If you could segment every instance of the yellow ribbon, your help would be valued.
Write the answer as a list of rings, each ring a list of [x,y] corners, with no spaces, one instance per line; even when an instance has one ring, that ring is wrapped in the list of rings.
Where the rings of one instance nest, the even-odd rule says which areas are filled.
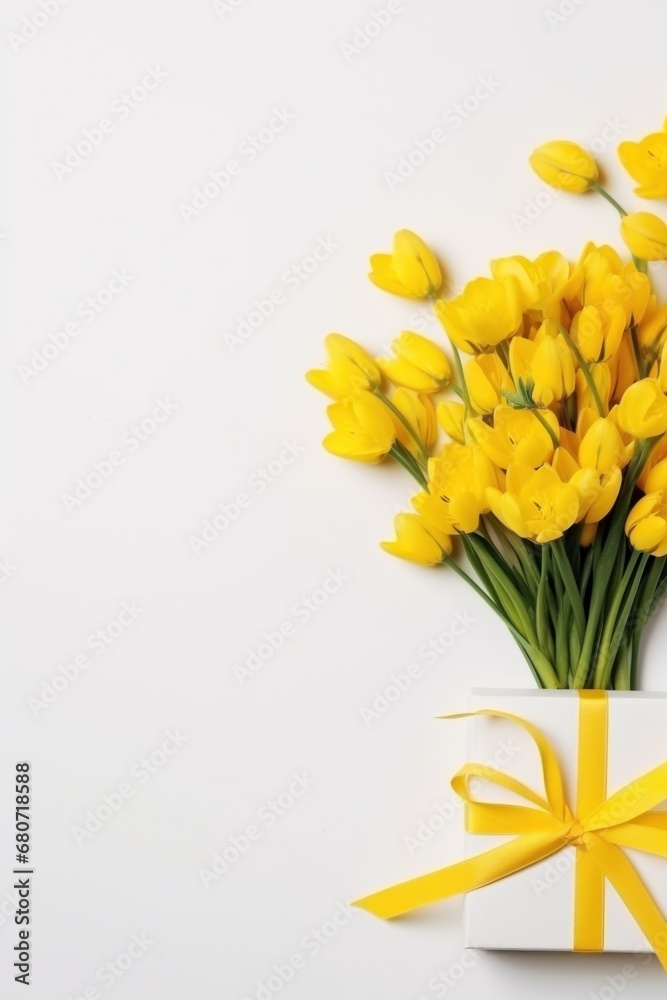
[[[491,709],[450,715],[442,718],[462,718],[482,715],[506,719],[522,727],[532,737],[539,751],[544,779],[544,797],[494,767],[471,763],[465,765],[452,777],[452,788],[465,801],[467,829],[474,834],[517,835],[512,840],[479,855],[362,898],[353,904],[381,917],[390,918],[432,902],[477,889],[526,868],[553,855],[569,845],[576,849],[574,908],[574,951],[599,951],[603,949],[605,879],[615,887],[667,972],[667,923],[621,847],[629,847],[667,858],[667,812],[651,811],[667,797],[667,761],[606,798],[608,699],[605,691],[580,691],[576,813],[572,812],[565,800],[561,770],[554,750],[542,732],[523,718]],[[472,796],[470,780],[479,777],[507,789],[531,804],[520,805],[479,801]]]

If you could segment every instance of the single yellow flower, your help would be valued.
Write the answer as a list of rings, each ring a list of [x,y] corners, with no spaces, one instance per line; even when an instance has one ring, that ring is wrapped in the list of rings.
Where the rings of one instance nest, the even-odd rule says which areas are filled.
[[[326,450],[340,457],[368,463],[376,463],[390,451],[396,438],[395,424],[386,406],[375,396],[367,391],[333,404],[327,408],[327,414],[334,428],[324,439],[323,444]]]
[[[632,546],[639,551],[647,552],[657,557],[667,555],[667,494],[663,491],[649,492],[637,502],[630,512],[625,525],[625,531]]]
[[[467,362],[464,373],[468,393],[472,404],[479,413],[490,414],[499,405],[504,402],[503,392],[515,390],[514,384],[508,372],[500,358],[495,352],[491,354],[481,354]]]
[[[335,399],[341,399],[356,392],[366,390],[372,391],[381,384],[381,372],[373,360],[359,344],[347,337],[336,333],[331,333],[324,339],[328,355],[327,370],[314,369],[307,372],[306,377],[310,384],[327,395]]]
[[[480,418],[473,418],[467,421],[467,428],[471,437],[482,449],[495,465],[503,469],[516,462],[535,468],[551,460],[554,452],[554,444],[551,435],[533,411],[525,409],[520,410],[507,406],[498,406],[494,413],[494,423],[492,428]],[[556,416],[549,410],[539,410],[540,417],[551,429],[554,436],[558,438],[560,428]]]
[[[667,430],[667,399],[658,380],[650,378],[646,378],[630,386],[623,395],[618,410],[618,421],[621,428],[636,439],[652,438],[664,434]]]
[[[631,252],[637,257],[644,260],[654,261],[667,259],[667,224],[660,218],[652,213],[644,212],[636,212],[625,216],[621,221],[620,228],[622,238]]]
[[[398,388],[391,398],[391,402],[405,418],[412,428],[416,432],[427,451],[431,449],[437,440],[437,424],[434,406],[429,396],[423,393],[416,394],[402,388]],[[397,439],[413,454],[419,454],[419,446],[407,429],[402,420],[390,411],[395,424]]]
[[[667,134],[663,132],[649,134],[638,142],[627,141],[619,144],[618,151],[621,162],[628,173],[640,185],[634,190],[638,196],[649,199],[667,198]]]
[[[477,446],[449,443],[444,447],[440,456],[429,461],[428,472],[428,490],[417,494],[412,500],[413,506],[427,521],[441,531],[450,534],[461,532],[466,533],[477,531],[480,516],[489,510],[486,494],[487,486],[499,486],[499,477],[490,460]]]
[[[582,193],[588,191],[598,178],[598,167],[593,157],[585,150],[575,143],[567,140],[552,140],[536,148],[529,159],[530,164],[541,179],[552,186],[571,193]]]
[[[617,427],[609,417],[596,419],[589,427],[584,435],[578,450],[578,459],[581,466],[586,467],[599,471],[607,471],[616,466],[624,467],[630,459],[633,449],[626,446]]]
[[[403,513],[397,515],[394,520],[396,540],[381,543],[382,549],[394,555],[422,565],[431,566],[440,564],[452,552],[452,539],[429,524],[418,514]]]
[[[465,444],[465,423],[466,413],[464,404],[456,401],[446,401],[438,404],[436,412],[437,419],[440,426],[451,439],[461,444]]]
[[[521,379],[525,383],[530,382],[534,384],[532,396],[538,405],[549,406],[553,401],[562,399],[570,395],[575,390],[575,366],[573,354],[561,334],[554,338],[545,335],[539,341],[516,337],[510,342],[510,368],[515,384]]]
[[[431,340],[419,334],[409,331],[404,331],[391,344],[396,358],[377,358],[377,364],[388,379],[396,385],[419,392],[428,393],[437,392],[446,388],[451,380],[451,367],[443,350]]]
[[[371,281],[383,290],[406,297],[419,299],[424,298],[437,292],[442,282],[441,270],[434,254],[421,238],[409,230],[403,228],[394,235],[392,254],[376,254],[370,257],[371,271],[369,275]]]
[[[551,466],[545,465],[536,471],[529,465],[517,461],[508,467],[505,493],[491,486],[487,491],[487,498],[492,511],[506,527],[520,536],[541,543],[549,542],[561,537],[565,531],[575,523],[579,514],[579,500],[576,490],[570,484],[562,482],[557,473]]]
[[[649,470],[645,480],[644,489],[646,493],[667,491],[667,458],[662,458]]]
[[[466,353],[475,354],[492,350],[501,342],[515,335],[523,327],[523,316],[519,286],[515,278],[511,277],[501,281],[482,277],[469,282],[459,297],[446,301],[439,301],[436,305],[436,312],[447,333],[456,346]]]
[[[576,490],[579,501],[579,515],[577,520],[583,519],[585,524],[599,523],[611,510],[619,494],[622,482],[622,473],[618,465],[606,470],[597,470],[590,468],[581,468],[569,479],[569,484]]]
[[[569,266],[565,257],[557,251],[548,251],[540,255],[533,261],[521,256],[512,256],[491,261],[491,271],[494,278],[500,280],[512,277],[517,280],[519,287],[523,311],[535,311],[549,314],[555,319],[559,314],[559,307],[558,291],[569,278]]]
[[[664,435],[652,448],[637,481],[638,487],[645,493],[663,489],[667,489],[667,435]],[[653,470],[660,467],[659,471],[653,475]]]
[[[570,333],[586,362],[600,362],[611,358],[619,348],[626,325],[626,315],[622,306],[608,299],[603,305],[587,305],[573,317]]]

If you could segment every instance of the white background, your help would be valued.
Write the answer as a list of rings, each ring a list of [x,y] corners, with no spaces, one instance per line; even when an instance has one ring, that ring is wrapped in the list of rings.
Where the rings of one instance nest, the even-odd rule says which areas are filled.
[[[536,143],[563,135],[595,148],[621,201],[642,208],[617,164],[615,143],[660,129],[665,111],[665,14],[656,3],[591,0],[529,3],[401,1],[390,22],[365,45],[358,31],[384,3],[239,0],[233,6],[201,0],[70,0],[23,44],[11,40],[40,9],[35,0],[5,0],[1,17],[6,147],[1,220],[6,280],[0,382],[0,553],[14,568],[0,588],[1,666],[0,992],[23,997],[11,967],[12,780],[14,761],[29,758],[34,772],[33,998],[43,1000],[113,995],[114,1000],[250,1000],[282,995],[291,1000],[417,1000],[439,996],[476,997],[654,997],[666,986],[655,959],[474,953],[463,973],[459,900],[390,924],[338,908],[358,895],[457,859],[463,841],[459,814],[418,851],[405,842],[453,800],[447,782],[463,755],[463,727],[434,720],[435,714],[464,706],[468,686],[529,685],[525,665],[502,627],[454,576],[394,561],[377,547],[411,489],[402,471],[345,464],[321,451],[325,400],[306,385],[302,371],[323,361],[322,338],[330,329],[350,334],[378,350],[406,325],[440,333],[413,304],[381,293],[366,278],[368,254],[389,248],[393,231],[406,225],[423,235],[441,255],[452,287],[484,272],[490,257],[559,248],[575,259],[586,239],[618,241],[617,217],[595,197],[546,197],[526,158]],[[229,869],[205,887],[200,873],[253,823],[261,835]],[[183,211],[210,176],[236,157],[242,169],[196,216]],[[293,634],[243,683],[233,668],[285,623]],[[361,713],[412,662],[422,675],[377,719]],[[197,555],[190,540],[242,492],[251,502]],[[133,795],[97,831],[82,840],[75,830],[128,780]],[[269,125],[277,108],[294,118],[251,162],[238,153],[242,142]],[[79,308],[123,268],[133,279],[90,323]],[[475,620],[431,666],[420,651],[459,614]],[[100,655],[88,643],[132,600],[143,610]],[[660,651],[667,622],[650,631],[643,687],[664,688]],[[65,501],[110,453],[121,450],[122,463],[81,503]],[[238,324],[277,288],[284,299],[244,342],[233,343]],[[67,172],[57,165],[105,117],[114,124],[99,145]],[[111,110],[151,69],[167,76],[130,114]],[[445,141],[400,183],[390,175],[438,127]],[[295,290],[284,279],[323,239],[336,247]],[[153,942],[120,978],[97,971],[125,953],[133,934]],[[252,474],[279,460],[285,442],[296,442],[299,455],[261,493]],[[133,427],[150,416],[159,398],[177,407],[137,448]],[[335,571],[344,582],[307,621],[303,603]],[[39,372],[39,354],[71,322],[79,332]],[[303,965],[277,993],[262,986],[296,954]],[[84,652],[88,665],[52,696],[49,685]],[[160,756],[168,730],[188,738],[176,754]],[[305,773],[312,787],[290,800],[293,773]],[[471,99],[481,79],[493,81],[485,101]],[[290,806],[269,824],[270,801]],[[153,755],[153,774],[144,782],[141,759]]]

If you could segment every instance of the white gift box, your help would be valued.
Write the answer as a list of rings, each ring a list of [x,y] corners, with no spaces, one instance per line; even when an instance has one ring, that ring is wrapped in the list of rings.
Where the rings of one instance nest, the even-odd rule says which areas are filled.
[[[544,861],[467,894],[465,902],[465,947],[512,950],[573,950],[575,847],[568,846]],[[608,740],[607,797],[667,760],[667,693],[608,692]],[[566,800],[572,810],[576,803],[577,764],[579,729],[579,698],[576,691],[516,691],[491,689],[472,691],[470,710],[488,708],[520,716],[541,729],[557,753],[564,781]],[[543,795],[543,778],[537,749],[529,734],[511,721],[479,715],[468,720],[468,761],[493,765]],[[605,889],[604,952],[652,952],[647,939],[608,880]],[[647,853],[623,848],[662,913],[667,916],[667,860]],[[472,857],[512,839],[507,836],[466,834],[465,857]],[[475,798],[516,804],[520,800],[500,787],[481,781],[475,788]]]

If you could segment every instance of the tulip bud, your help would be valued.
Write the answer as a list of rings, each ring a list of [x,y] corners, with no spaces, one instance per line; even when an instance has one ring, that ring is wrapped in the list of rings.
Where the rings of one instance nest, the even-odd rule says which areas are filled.
[[[465,433],[464,429],[466,413],[464,404],[454,401],[447,401],[439,404],[436,411],[438,423],[448,436],[455,441],[461,444],[465,444]]]
[[[396,385],[419,392],[428,393],[438,392],[446,388],[451,380],[451,367],[443,350],[431,340],[419,334],[404,330],[391,344],[396,358],[378,358],[377,363],[388,379]]]
[[[621,221],[620,228],[622,238],[632,253],[637,257],[643,260],[655,261],[667,259],[667,226],[664,221],[652,213],[644,212],[636,212],[625,216]]]
[[[356,392],[367,390],[372,391],[381,384],[381,373],[374,361],[361,346],[354,341],[340,334],[332,333],[325,338],[325,345],[328,355],[327,369],[312,369],[306,373],[307,381],[317,389],[335,399],[341,399]]]
[[[417,299],[425,298],[437,292],[442,282],[441,270],[434,254],[421,238],[409,230],[403,228],[394,235],[392,254],[375,254],[370,258],[371,267],[370,280],[379,287],[394,294]]]
[[[646,378],[630,386],[623,395],[618,410],[618,421],[621,428],[638,440],[660,436],[667,431],[667,399],[658,380],[650,378]]]
[[[452,539],[429,524],[418,514],[403,513],[396,516],[394,522],[396,537],[395,541],[381,543],[382,549],[394,555],[422,565],[431,566],[440,564],[452,552]]]
[[[552,186],[571,193],[582,193],[588,191],[598,178],[597,164],[591,155],[579,145],[567,140],[552,140],[534,150],[529,160],[531,166],[541,179]]]
[[[510,392],[514,390],[514,384],[502,361],[496,353],[480,355],[466,363],[464,375],[467,389],[472,404],[479,413],[486,414],[492,413],[496,406],[504,402],[503,392]]]
[[[376,463],[390,451],[396,438],[395,425],[386,406],[375,396],[368,392],[364,392],[327,407],[327,414],[334,428],[323,441],[324,448],[337,456],[367,463]]]
[[[631,510],[626,522],[625,530],[631,544],[636,549],[659,557],[667,554],[667,494],[659,491],[647,494],[639,500]]]

